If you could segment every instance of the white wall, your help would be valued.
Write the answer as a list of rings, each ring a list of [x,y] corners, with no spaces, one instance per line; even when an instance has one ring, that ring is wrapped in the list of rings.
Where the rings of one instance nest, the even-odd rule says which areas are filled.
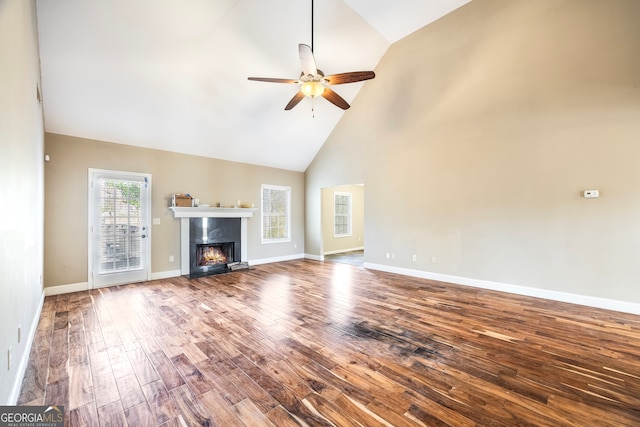
[[[35,331],[42,302],[43,244],[43,123],[41,107],[36,95],[40,80],[39,61],[34,1],[0,0],[0,204],[1,208],[0,221],[0,404],[15,404],[28,356],[30,337]],[[8,348],[12,348],[12,366],[8,368]],[[21,339],[18,343],[18,330],[21,326]]]

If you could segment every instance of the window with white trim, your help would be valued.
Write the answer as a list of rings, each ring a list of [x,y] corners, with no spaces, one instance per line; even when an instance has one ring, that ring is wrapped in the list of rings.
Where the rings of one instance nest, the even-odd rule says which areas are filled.
[[[262,184],[261,190],[262,228],[261,234],[263,243],[291,242],[290,226],[291,222],[291,187],[285,186],[281,186]]]
[[[352,193],[338,192],[334,192],[334,237],[347,237],[352,235]]]

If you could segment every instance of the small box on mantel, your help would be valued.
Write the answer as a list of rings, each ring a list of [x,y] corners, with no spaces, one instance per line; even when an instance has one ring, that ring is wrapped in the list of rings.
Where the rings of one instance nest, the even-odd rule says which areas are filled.
[[[191,196],[182,194],[174,194],[176,195],[172,195],[172,206],[177,207],[192,207],[193,205],[193,199]]]

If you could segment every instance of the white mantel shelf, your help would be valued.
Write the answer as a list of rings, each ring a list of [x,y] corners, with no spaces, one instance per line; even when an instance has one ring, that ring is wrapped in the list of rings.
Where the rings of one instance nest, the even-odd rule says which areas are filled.
[[[237,208],[229,207],[231,208],[208,207],[170,207],[169,209],[173,211],[175,218],[202,218],[206,217],[229,218],[248,218],[252,217],[257,208]]]
[[[241,218],[241,261],[247,261],[248,257],[247,250],[247,220],[252,217],[254,212],[258,210],[257,208],[230,208],[208,207],[171,207],[169,208],[173,213],[175,218],[180,218],[181,222],[181,275],[188,275],[190,268],[190,218]]]

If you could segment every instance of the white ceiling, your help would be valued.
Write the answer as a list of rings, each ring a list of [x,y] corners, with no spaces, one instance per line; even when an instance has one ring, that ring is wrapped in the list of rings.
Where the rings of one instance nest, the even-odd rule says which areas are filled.
[[[56,133],[299,171],[305,170],[345,112],[323,99],[305,99],[290,112],[284,108],[299,86],[249,81],[247,76],[298,78],[300,73],[297,44],[311,44],[311,0],[37,0],[46,132]],[[315,2],[314,49],[317,66],[327,74],[374,69],[391,44],[471,0],[319,0]],[[332,87],[350,104],[363,84],[375,84],[376,80]]]

